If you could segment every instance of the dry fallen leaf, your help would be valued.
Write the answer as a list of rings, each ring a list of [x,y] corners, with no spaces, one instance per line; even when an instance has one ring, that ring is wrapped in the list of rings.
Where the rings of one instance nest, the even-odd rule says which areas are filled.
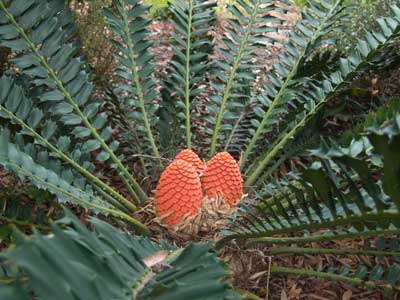
[[[331,300],[331,299],[315,294],[311,293],[313,294],[308,294],[312,299],[323,300]]]
[[[292,299],[298,299],[300,295],[302,292],[302,288],[297,288],[297,284],[296,283],[290,288],[289,293],[289,298]]]
[[[148,256],[143,259],[143,263],[149,268],[154,266],[158,264],[163,262],[169,254],[169,251],[163,250],[159,251],[158,251],[149,256]]]
[[[342,299],[343,300],[350,300],[352,297],[352,291],[350,290],[348,290],[343,294]]]
[[[281,296],[281,300],[288,300],[288,297],[285,290],[283,289],[282,288]]]
[[[260,271],[262,272],[258,272],[249,277],[249,280],[253,280],[257,279],[261,276],[262,276],[266,273],[268,272],[266,271]]]

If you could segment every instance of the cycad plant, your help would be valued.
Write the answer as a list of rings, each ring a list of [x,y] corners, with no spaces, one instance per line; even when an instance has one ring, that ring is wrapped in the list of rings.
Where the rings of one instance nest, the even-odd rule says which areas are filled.
[[[225,34],[216,48],[209,31],[215,23],[215,1],[177,0],[170,3],[173,27],[171,45],[173,52],[165,79],[158,85],[154,78],[147,7],[138,0],[115,0],[112,7],[103,12],[117,50],[115,57],[121,66],[115,72],[121,80],[110,88],[106,102],[92,96],[94,90],[84,59],[79,56],[79,45],[70,13],[62,0],[0,0],[0,45],[13,51],[13,66],[0,80],[0,164],[20,177],[55,195],[59,202],[77,204],[97,214],[117,219],[145,235],[151,231],[132,215],[153,195],[139,183],[147,176],[155,177],[165,165],[165,161],[183,148],[194,148],[211,156],[220,151],[227,151],[239,158],[247,198],[231,217],[216,246],[221,247],[233,239],[257,243],[284,244],[290,246],[273,248],[270,255],[331,253],[399,257],[398,244],[369,249],[321,249],[292,246],[312,242],[360,237],[367,238],[399,233],[400,175],[400,116],[398,104],[391,104],[368,117],[366,122],[344,140],[329,138],[319,140],[314,127],[326,104],[365,71],[385,67],[383,56],[398,41],[400,29],[400,8],[393,6],[393,17],[378,18],[379,31],[367,31],[349,56],[324,60],[318,58],[334,40],[348,16],[344,1],[314,0],[302,13],[271,72],[256,85],[256,73],[261,68],[257,53],[276,42],[272,33],[277,31],[288,4],[281,6],[270,0],[238,0],[228,6],[230,14],[224,25]],[[240,295],[231,291],[227,281],[220,281],[228,274],[217,259],[214,244],[192,244],[184,249],[176,249],[162,242],[157,245],[142,237],[134,237],[93,218],[93,232],[88,232],[68,211],[65,218],[51,226],[51,234],[26,236],[15,230],[15,248],[0,256],[2,270],[0,294],[4,299],[30,299],[35,294],[40,299],[239,299]],[[397,291],[400,278],[400,266],[391,258],[391,267],[386,270],[378,264],[369,270],[364,266],[342,273],[337,270],[302,270],[273,265],[270,273],[285,273],[335,279],[372,288],[384,287],[390,296]],[[98,165],[106,165],[124,183],[123,191],[111,185],[99,170]],[[294,166],[288,174],[275,174],[282,164],[294,156],[302,158],[302,165]],[[205,104],[208,114],[198,116],[195,109]],[[210,98],[199,97],[206,86],[212,90]],[[129,147],[118,148],[120,139],[129,139]],[[197,136],[195,129],[200,126],[204,129],[204,137]],[[323,228],[324,234],[313,234]],[[117,124],[117,131],[109,124]],[[56,284],[50,283],[48,274]]]

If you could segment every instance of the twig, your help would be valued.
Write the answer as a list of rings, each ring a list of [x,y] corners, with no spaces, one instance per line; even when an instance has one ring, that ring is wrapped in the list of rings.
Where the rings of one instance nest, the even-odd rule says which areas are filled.
[[[271,270],[272,260],[272,256],[268,256],[268,267],[267,278],[266,295],[266,300],[270,299],[269,298],[269,288],[270,278]]]

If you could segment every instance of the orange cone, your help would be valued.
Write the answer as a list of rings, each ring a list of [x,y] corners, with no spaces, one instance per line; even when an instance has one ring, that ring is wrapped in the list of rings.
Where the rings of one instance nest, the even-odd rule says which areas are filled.
[[[181,159],[173,161],[164,171],[161,176],[157,185],[155,196],[155,206],[157,217],[162,218],[162,222],[171,226],[179,224],[187,215],[192,216],[196,216],[200,207],[201,207],[203,195],[200,180],[195,168],[189,163]]]
[[[226,203],[232,206],[236,205],[242,196],[243,191],[242,180],[240,169],[234,158],[228,152],[221,152],[214,156],[208,163],[202,177],[202,184],[205,195],[209,198],[218,197],[223,197]]]
[[[175,160],[181,159],[191,164],[196,170],[198,174],[199,174],[203,173],[205,168],[205,164],[204,164],[196,153],[189,149],[184,149],[186,150],[182,150],[175,158]]]

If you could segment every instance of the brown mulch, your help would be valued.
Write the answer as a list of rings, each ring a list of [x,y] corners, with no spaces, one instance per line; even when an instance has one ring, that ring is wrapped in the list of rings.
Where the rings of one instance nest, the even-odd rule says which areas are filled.
[[[11,52],[9,48],[1,47],[0,48],[0,76],[1,76],[3,72],[6,68],[6,66],[9,60],[9,56]]]
[[[269,263],[282,267],[288,267],[297,269],[316,270],[326,271],[328,267],[332,267],[338,275],[341,269],[347,267],[355,271],[360,264],[372,267],[378,264],[385,268],[395,261],[392,259],[382,259],[372,256],[365,256],[347,255],[343,256],[331,255],[295,255],[289,254],[272,256],[268,254],[268,250],[276,247],[263,245],[246,246],[232,241],[230,245],[225,247],[222,254],[223,259],[227,261],[234,272],[235,286],[239,288],[248,290],[256,294],[264,299],[277,300],[281,299],[290,300],[310,299],[331,300],[361,300],[365,299],[372,300],[383,300],[383,289],[372,290],[368,290],[359,286],[350,287],[349,285],[342,282],[336,282],[328,280],[321,280],[314,277],[300,277],[291,275],[287,276],[272,274],[268,275]],[[330,248],[337,249],[362,248],[363,244],[362,239],[352,239],[349,240],[301,245],[302,247],[317,248]],[[392,300],[399,299],[400,294],[394,294]],[[269,277],[269,288],[267,291],[268,281]]]

